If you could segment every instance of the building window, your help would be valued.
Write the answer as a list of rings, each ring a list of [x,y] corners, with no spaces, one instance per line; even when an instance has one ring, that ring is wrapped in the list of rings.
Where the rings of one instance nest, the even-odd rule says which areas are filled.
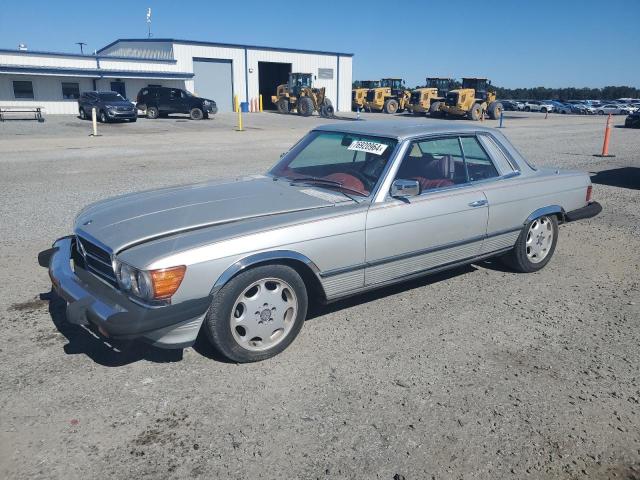
[[[111,91],[119,93],[122,97],[126,98],[126,93],[125,84],[123,81],[117,80],[116,81],[112,81],[110,84]]]
[[[74,100],[79,98],[79,83],[67,82],[62,82],[62,93],[63,99],[67,99]]]
[[[34,95],[32,83],[31,81],[13,81],[14,98],[19,99],[34,99]]]

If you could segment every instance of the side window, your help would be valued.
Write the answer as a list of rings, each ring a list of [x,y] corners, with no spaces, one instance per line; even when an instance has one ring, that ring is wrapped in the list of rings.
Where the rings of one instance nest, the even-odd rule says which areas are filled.
[[[476,137],[461,137],[460,139],[462,146],[468,174],[470,181],[477,181],[497,177],[499,175],[493,163],[478,141]]]
[[[178,90],[172,89],[170,92],[170,99],[172,100],[179,99],[181,98],[181,94],[180,90]]]
[[[14,98],[19,99],[34,99],[34,95],[33,86],[31,81],[13,81]]]
[[[499,172],[502,176],[508,174],[518,169],[517,165],[514,160],[509,158],[505,152],[497,145],[495,140],[489,135],[482,134],[477,137],[490,156]]]
[[[457,136],[444,138],[416,141],[412,143],[396,175],[396,179],[413,179],[419,182],[423,191],[438,188],[459,184],[466,183],[466,174],[463,155]]]

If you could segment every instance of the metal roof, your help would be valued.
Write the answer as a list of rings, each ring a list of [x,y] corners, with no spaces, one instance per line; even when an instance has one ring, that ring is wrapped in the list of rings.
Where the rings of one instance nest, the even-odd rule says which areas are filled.
[[[469,133],[481,131],[489,131],[494,132],[493,128],[480,126],[475,123],[451,122],[444,122],[440,120],[430,119],[424,119],[419,122],[390,120],[360,121],[345,122],[341,123],[318,126],[313,130],[331,131],[392,138],[396,138],[400,140],[432,134],[446,134]]]
[[[124,39],[118,39],[98,50],[99,53],[121,42],[171,43],[197,45],[212,46],[227,48],[236,48],[258,50],[279,51],[297,53],[302,53],[339,56],[352,57],[354,53],[348,53],[310,50],[291,48],[281,48],[264,46],[241,44],[224,43],[167,38],[126,38]]]
[[[43,75],[74,76],[81,76],[95,78],[144,78],[167,79],[190,79],[194,77],[194,73],[182,72],[160,72],[138,71],[115,70],[96,68],[77,68],[55,67],[22,66],[16,65],[0,65],[0,73],[11,74],[30,74]]]
[[[0,48],[0,54],[44,56],[55,56],[79,58],[90,59],[94,60],[98,59],[113,60],[130,60],[150,62],[168,63],[173,64],[178,62],[174,59],[168,59],[148,58],[131,56],[96,55],[73,53],[58,52],[31,50],[21,50]]]

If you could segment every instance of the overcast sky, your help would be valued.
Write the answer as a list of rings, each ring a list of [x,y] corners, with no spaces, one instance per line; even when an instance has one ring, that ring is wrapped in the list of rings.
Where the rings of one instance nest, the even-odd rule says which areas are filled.
[[[487,76],[497,85],[507,87],[546,87],[626,85],[640,87],[640,0],[532,0],[382,1],[372,0],[355,2],[330,0],[296,1],[227,1],[111,0],[104,2],[57,0],[0,1],[0,48],[15,48],[23,42],[32,50],[79,52],[76,42],[83,41],[91,52],[118,38],[147,37],[146,8],[152,7],[152,31],[155,38],[173,38],[345,52],[355,54],[353,79],[378,79],[385,76],[404,77],[410,86],[422,83],[426,76]]]

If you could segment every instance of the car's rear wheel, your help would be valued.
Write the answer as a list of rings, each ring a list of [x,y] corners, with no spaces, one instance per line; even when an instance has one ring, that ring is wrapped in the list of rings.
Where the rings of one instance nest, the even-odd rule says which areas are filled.
[[[510,253],[503,257],[503,262],[518,272],[529,273],[537,271],[543,268],[551,259],[556,247],[558,236],[558,222],[555,215],[545,215],[532,220],[523,228],[513,249]]]
[[[190,118],[193,120],[201,120],[203,117],[203,111],[199,108],[195,107],[197,108],[192,108],[190,111]]]
[[[86,120],[88,119],[88,117],[85,110],[81,107],[79,110],[79,112],[81,119]]]
[[[160,113],[157,107],[150,106],[152,107],[147,107],[146,112],[146,114],[147,118],[152,119],[157,119],[160,115]]]
[[[209,340],[220,353],[232,361],[243,363],[264,360],[284,351],[293,341],[303,326],[307,311],[308,299],[304,282],[300,276],[293,268],[283,265],[265,265],[248,270],[239,274],[227,283],[214,297],[205,319],[204,326]]]

